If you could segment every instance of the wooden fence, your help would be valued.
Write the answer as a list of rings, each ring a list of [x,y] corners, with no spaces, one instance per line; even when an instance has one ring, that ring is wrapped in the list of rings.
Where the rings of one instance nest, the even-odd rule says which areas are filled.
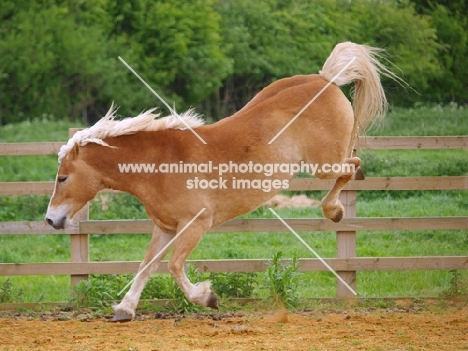
[[[455,176],[421,177],[376,177],[358,181],[351,181],[342,193],[340,198],[346,210],[346,216],[339,224],[326,219],[287,219],[286,221],[295,231],[335,231],[337,238],[337,251],[336,258],[325,258],[326,262],[349,284],[356,290],[356,271],[399,270],[451,270],[468,269],[468,256],[394,257],[356,257],[356,231],[409,230],[468,230],[468,216],[456,217],[367,218],[356,217],[356,191],[363,190],[449,190],[468,189],[468,176]],[[49,263],[0,263],[0,276],[29,275],[70,275],[72,285],[82,279],[87,279],[89,274],[113,274],[136,273],[140,262],[89,262],[89,234],[139,234],[152,232],[152,222],[148,220],[89,220],[89,209],[87,206],[78,214],[79,218],[75,225],[59,231],[53,229],[43,221],[31,222],[0,222],[0,235],[9,234],[31,235],[40,234],[71,235],[71,262]],[[360,139],[360,148],[377,150],[420,149],[468,149],[468,136],[450,136],[446,137],[368,137]],[[235,260],[209,260],[189,261],[202,272],[257,272],[265,270],[267,259],[237,259]],[[214,233],[237,232],[288,232],[287,228],[277,219],[234,219],[209,231]],[[63,143],[59,142],[43,142],[41,143],[20,143],[0,144],[0,156],[56,154]],[[37,195],[52,194],[54,182],[0,182],[0,195]],[[289,190],[329,190],[334,182],[314,179],[294,179],[290,184]],[[300,270],[305,271],[323,271],[327,269],[316,259],[300,259]],[[345,285],[337,281],[337,298],[352,297]],[[159,272],[167,272],[167,262],[160,264]]]

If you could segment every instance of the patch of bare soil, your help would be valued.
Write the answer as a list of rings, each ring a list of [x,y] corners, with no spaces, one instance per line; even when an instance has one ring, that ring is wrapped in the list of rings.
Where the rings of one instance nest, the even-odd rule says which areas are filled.
[[[285,311],[273,312],[229,312],[217,314],[196,314],[188,316],[162,313],[140,314],[134,322],[119,324],[109,323],[107,318],[89,318],[85,313],[67,312],[3,313],[0,317],[0,350],[73,350],[77,351],[154,350],[350,350],[447,350],[451,351],[468,349],[468,309],[465,304],[448,303],[448,307],[432,306],[413,308],[401,306],[383,309],[363,308],[338,309],[326,311],[310,311],[291,313]]]

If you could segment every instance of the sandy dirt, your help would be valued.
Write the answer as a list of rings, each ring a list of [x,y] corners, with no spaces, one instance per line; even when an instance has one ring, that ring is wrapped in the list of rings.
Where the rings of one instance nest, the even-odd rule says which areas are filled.
[[[218,314],[177,315],[151,314],[139,315],[136,321],[120,324],[109,323],[105,318],[86,318],[85,314],[66,312],[9,313],[0,315],[0,351],[25,350],[109,351],[124,350],[128,351],[159,350],[362,350],[451,350],[468,350],[468,309],[466,303],[451,304],[447,307],[427,307],[409,308],[400,306],[389,308],[355,308],[324,311],[310,311],[293,313],[281,312],[229,312]]]

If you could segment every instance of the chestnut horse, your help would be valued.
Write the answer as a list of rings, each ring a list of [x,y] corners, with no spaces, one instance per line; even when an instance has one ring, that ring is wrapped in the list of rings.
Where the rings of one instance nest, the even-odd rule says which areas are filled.
[[[75,134],[59,152],[59,166],[54,189],[46,215],[46,221],[56,229],[64,228],[76,213],[102,189],[114,189],[132,194],[140,200],[155,225],[151,241],[139,272],[164,248],[160,256],[139,274],[119,305],[115,306],[114,321],[127,321],[133,318],[142,291],[148,279],[169,249],[164,247],[175,235],[184,229],[173,245],[173,251],[168,264],[169,271],[189,301],[207,307],[218,308],[217,295],[210,290],[209,281],[193,285],[184,273],[184,263],[208,229],[215,227],[241,214],[250,212],[285,188],[297,172],[284,171],[278,166],[273,173],[258,171],[264,165],[296,165],[304,162],[321,166],[328,164],[352,165],[348,170],[316,173],[317,178],[336,179],[336,183],[322,201],[322,210],[325,217],[337,222],[342,218],[344,209],[337,196],[348,181],[359,174],[360,159],[352,156],[352,149],[359,132],[363,131],[371,120],[384,114],[386,109],[386,99],[378,75],[394,76],[378,60],[378,49],[347,42],[336,45],[319,74],[294,76],[276,81],[261,91],[242,109],[232,116],[211,125],[203,125],[201,118],[191,111],[178,116],[171,116],[157,119],[152,110],[135,117],[117,121],[113,107],[97,124]],[[167,166],[148,171],[122,169],[122,164]],[[355,82],[352,105],[338,87]],[[188,172],[176,167],[185,165],[199,165]],[[220,173],[221,164],[234,166]],[[298,116],[297,115],[312,99],[316,99]],[[202,143],[193,132],[197,133],[207,144]],[[282,130],[296,115],[297,117],[287,128]],[[176,165],[170,173],[168,165]],[[207,171],[208,164],[213,168]]]

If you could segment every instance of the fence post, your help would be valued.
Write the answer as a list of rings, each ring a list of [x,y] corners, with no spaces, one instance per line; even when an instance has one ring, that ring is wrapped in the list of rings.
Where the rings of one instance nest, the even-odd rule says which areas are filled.
[[[89,238],[88,234],[83,234],[70,234],[70,254],[71,262],[79,264],[85,262],[89,262]],[[79,211],[74,217],[77,227],[80,221],[89,219],[89,206],[87,203],[84,208]],[[80,274],[78,275],[71,275],[71,288],[81,280],[87,280],[90,276],[87,274]],[[80,129],[73,128],[69,128],[69,136],[70,138]]]
[[[71,234],[70,243],[71,262],[79,264],[85,262],[89,262],[89,238],[88,234]],[[74,219],[79,227],[79,221],[83,220],[87,220],[89,217],[89,205],[87,205],[75,215]],[[71,288],[77,283],[82,280],[87,280],[90,276],[87,274],[79,274],[75,275],[71,275]]]
[[[345,258],[356,257],[356,231],[336,231],[337,241],[337,258]],[[356,217],[356,191],[352,190],[343,190],[341,193],[339,198],[345,209],[345,218],[352,217]],[[337,271],[340,277],[356,291],[356,271]],[[337,298],[349,298],[354,296],[350,290],[341,282],[337,279]]]
[[[337,247],[337,258],[345,258],[356,257],[356,231],[336,231]],[[356,190],[343,190],[340,194],[339,198],[345,209],[344,218],[356,217]],[[337,271],[340,277],[356,291],[356,271]],[[337,280],[337,298],[351,298],[355,297],[354,295],[341,281]],[[356,156],[356,150],[353,150],[353,156]]]

